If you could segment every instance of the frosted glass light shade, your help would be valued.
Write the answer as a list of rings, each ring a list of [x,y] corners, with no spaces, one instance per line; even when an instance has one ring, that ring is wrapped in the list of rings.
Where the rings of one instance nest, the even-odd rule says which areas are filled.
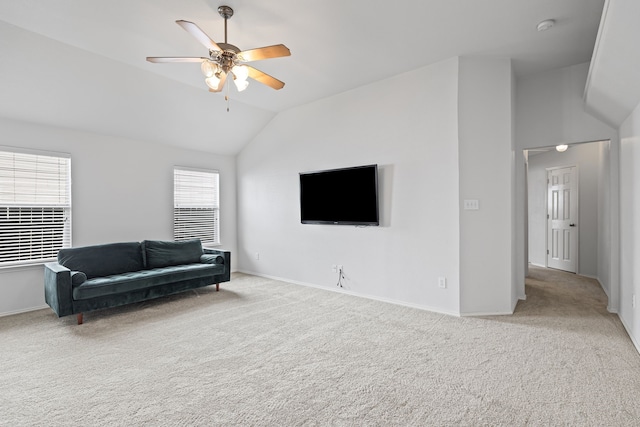
[[[211,76],[206,78],[205,81],[208,87],[214,90],[217,90],[220,82],[220,79],[214,75]]]
[[[232,71],[235,77],[236,77],[236,81],[246,81],[248,77],[249,72],[247,67],[243,65],[237,65],[232,68]]]
[[[556,146],[556,150],[559,152],[563,152],[567,150],[569,145],[563,144]]]
[[[249,83],[247,80],[243,80],[235,79],[234,82],[238,91],[241,92],[245,90],[248,87]]]
[[[209,78],[210,77],[214,76],[217,70],[217,65],[209,61],[203,61],[201,65],[201,70],[205,77]]]

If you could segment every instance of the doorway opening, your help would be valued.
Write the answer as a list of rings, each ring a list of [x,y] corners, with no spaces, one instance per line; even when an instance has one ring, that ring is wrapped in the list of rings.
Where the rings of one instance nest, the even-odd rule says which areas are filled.
[[[612,262],[609,249],[614,238],[611,227],[612,209],[611,199],[612,191],[610,141],[591,141],[571,144],[565,152],[558,152],[555,147],[543,147],[524,150],[525,168],[525,210],[525,277],[530,266],[560,269],[598,280],[609,299],[609,311],[615,311],[617,307],[611,305],[612,296],[618,295],[615,288],[612,292],[610,276]]]

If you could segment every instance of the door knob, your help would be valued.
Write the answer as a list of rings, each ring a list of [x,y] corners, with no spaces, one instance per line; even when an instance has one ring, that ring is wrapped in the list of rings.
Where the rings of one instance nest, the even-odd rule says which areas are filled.
[[[571,227],[575,227],[575,224],[571,223],[573,224],[568,225]]]

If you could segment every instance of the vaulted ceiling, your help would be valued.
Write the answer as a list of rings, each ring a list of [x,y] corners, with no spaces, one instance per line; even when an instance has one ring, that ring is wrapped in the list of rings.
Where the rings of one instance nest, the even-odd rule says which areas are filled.
[[[259,0],[25,0],[0,2],[0,116],[20,120],[231,155],[238,152],[279,112],[455,56],[512,57],[516,77],[590,61],[604,0],[401,0],[385,2],[378,0],[279,0],[273,3]],[[193,21],[218,43],[224,41],[224,22],[216,10],[222,3],[231,6],[236,12],[228,23],[228,42],[245,49],[281,43],[289,47],[293,56],[251,63],[257,68],[284,81],[287,85],[279,92],[255,82],[239,94],[231,84],[228,104],[222,94],[209,93],[197,63],[153,64],[145,61],[146,56],[207,56],[206,49],[174,22],[179,19]],[[555,18],[557,24],[546,32],[535,31],[538,21]]]
[[[637,24],[637,19],[640,14],[640,3],[636,0],[618,0],[607,2],[603,12],[604,18],[600,26],[585,92],[585,102],[586,110],[614,128],[618,128],[640,102],[640,81],[638,74],[640,67],[640,55],[638,55],[638,41],[640,37],[640,29]]]

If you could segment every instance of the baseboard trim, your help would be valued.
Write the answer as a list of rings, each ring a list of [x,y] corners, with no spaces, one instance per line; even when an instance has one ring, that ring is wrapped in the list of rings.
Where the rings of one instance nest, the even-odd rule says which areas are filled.
[[[628,326],[624,319],[618,314],[618,317],[623,325],[627,334],[631,340],[635,348],[640,355],[640,345],[636,340],[631,332],[631,330]]]
[[[459,315],[462,317],[473,317],[492,316],[507,316],[513,315],[513,312],[507,311],[503,312],[464,312]]]
[[[240,273],[248,274],[273,280],[283,281],[284,282],[331,292],[339,293],[352,296],[377,301],[417,309],[456,317],[460,317],[460,313],[440,309],[435,307],[419,305],[391,299],[355,292],[339,288],[329,288],[310,283],[293,280],[276,276],[273,276],[247,270],[239,270]]]
[[[604,292],[607,296],[608,298],[610,297],[609,292],[609,290],[604,287],[600,278],[596,276],[594,278],[598,283]]]
[[[618,314],[617,310],[612,308],[611,304],[611,300],[609,290],[604,287],[600,278],[596,276],[592,278],[597,281],[603,291],[607,297],[607,311],[611,313]],[[587,277],[591,277],[589,276],[584,276]]]
[[[44,306],[40,306],[22,309],[13,311],[5,312],[0,313],[0,317],[4,317],[14,315],[40,310],[45,309],[49,307],[48,305],[42,305]]]

